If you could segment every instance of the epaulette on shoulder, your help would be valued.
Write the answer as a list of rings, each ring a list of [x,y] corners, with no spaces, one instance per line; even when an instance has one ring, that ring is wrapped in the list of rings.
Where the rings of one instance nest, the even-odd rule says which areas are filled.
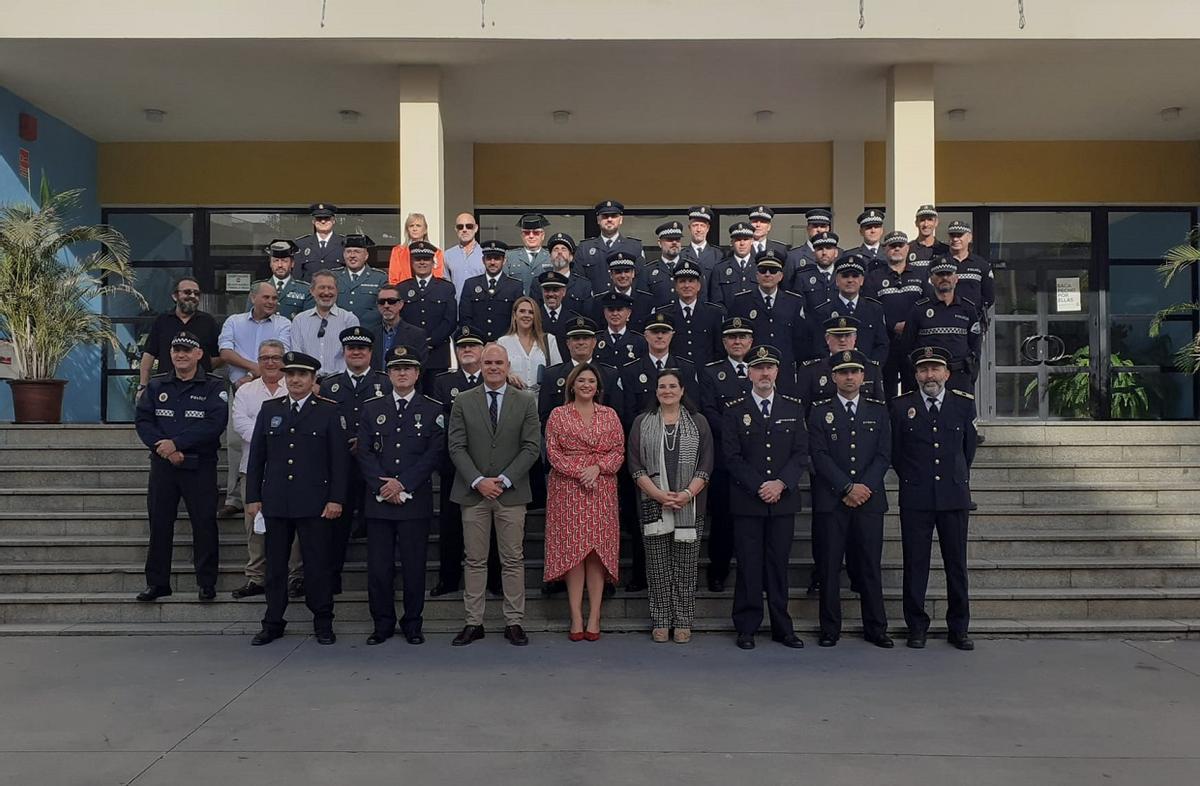
[[[423,397],[430,402],[434,403],[440,407],[444,407],[444,402],[440,401],[440,400],[428,395],[424,395]]]
[[[904,398],[904,397],[913,395],[917,392],[914,390],[912,391],[904,391],[900,393],[892,398],[893,401]]]
[[[970,393],[956,389],[951,389],[951,392],[957,395],[970,400],[974,400],[975,396]]]
[[[596,366],[614,372],[618,371],[617,367],[610,364],[594,360],[590,362]]]
[[[705,364],[705,367],[716,367],[726,362],[723,358],[722,360],[717,360],[711,361]]]
[[[751,294],[753,290],[749,289],[747,289],[735,293],[735,297]]]
[[[722,305],[715,303],[711,301],[704,301],[704,304],[724,311],[724,307]]]
[[[931,302],[929,297],[923,297],[914,303],[914,305],[919,305],[926,304]]]
[[[803,403],[801,399],[797,397],[793,396],[787,394],[779,393],[780,398],[799,404]]]
[[[656,314],[662,312],[674,309],[677,305],[677,301],[672,301],[672,302],[656,307],[652,309],[652,313]]]
[[[434,378],[439,378],[445,376],[452,375],[458,373],[458,369],[448,369],[438,373]]]
[[[337,402],[331,399],[318,395],[313,395],[314,400],[316,400],[331,404],[337,405]]]
[[[310,238],[314,236],[313,233],[309,233],[295,238],[296,241],[303,240]]]
[[[164,371],[153,375],[149,379],[164,379],[168,376],[170,372]]]
[[[642,241],[638,238],[637,238],[630,236],[625,236],[625,239],[636,242],[640,245]]]
[[[675,361],[685,366],[694,366],[694,361],[688,358],[682,356],[676,355],[674,357]]]
[[[636,336],[641,337],[644,335],[642,333],[631,328],[627,328],[628,332]]]
[[[821,362],[823,360],[820,358],[809,358],[811,359],[804,360],[801,365],[805,367]]]
[[[785,290],[781,289],[779,290],[783,295],[797,298],[801,298],[802,296],[790,290]]]
[[[602,296],[607,290],[602,290],[598,291],[594,291],[591,293],[591,297],[595,298],[596,297]]]
[[[642,289],[638,289],[634,292],[651,296],[653,294],[646,290]]]
[[[876,303],[877,304],[882,305],[880,301],[872,297],[867,296],[863,295],[861,299]]]
[[[873,398],[864,396],[864,400],[877,404],[881,405],[885,405],[885,402],[878,399]]]
[[[867,361],[877,367],[880,366],[879,362],[874,360],[870,358],[867,358]]]
[[[622,368],[633,366],[639,364],[641,361],[640,357],[639,359],[632,360],[622,365]]]
[[[965,297],[959,296],[959,300],[972,306],[978,306],[974,301],[970,299]]]
[[[812,405],[814,407],[820,406],[831,403],[833,398],[827,398],[820,400],[814,401]]]
[[[734,399],[729,400],[725,404],[727,408],[732,407],[739,404],[744,402],[746,400],[745,396],[741,396]]]

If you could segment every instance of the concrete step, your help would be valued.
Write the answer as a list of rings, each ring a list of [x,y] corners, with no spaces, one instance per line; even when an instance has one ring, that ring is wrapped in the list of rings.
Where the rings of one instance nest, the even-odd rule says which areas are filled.
[[[202,603],[191,590],[151,603],[137,603],[132,593],[0,593],[0,624],[152,623],[243,622],[253,624],[262,617],[264,605],[261,596],[236,602],[223,593],[214,602]],[[972,616],[979,619],[1079,620],[1200,619],[1200,588],[1137,589],[978,589],[972,590]],[[534,631],[552,623],[557,625],[568,616],[565,597],[543,598],[534,593],[526,598],[526,620]],[[646,594],[620,592],[603,603],[606,620],[632,619],[644,625],[649,613]],[[462,600],[457,594],[426,600],[424,616],[427,621],[447,621],[460,627],[463,614]],[[702,590],[697,592],[697,618],[729,619],[733,592],[716,594]],[[336,600],[335,613],[338,623],[369,620],[365,592],[346,592]],[[802,589],[793,589],[788,608],[797,620],[816,620],[816,599],[807,597]],[[934,619],[943,619],[946,613],[945,592],[931,587],[927,597],[927,610]],[[285,617],[301,629],[308,630],[310,616],[302,602],[292,602]],[[884,589],[889,618],[902,621],[899,589]],[[497,626],[502,618],[500,599],[487,599],[487,624]],[[857,601],[848,591],[843,593],[843,611],[849,621],[859,619]]]
[[[148,464],[149,450],[139,442],[137,445],[115,446],[82,445],[74,447],[21,446],[7,447],[0,445],[0,472],[9,467],[23,466],[42,467],[56,467],[63,464],[101,466],[140,466],[144,469]]]
[[[985,435],[987,443],[997,442],[1045,445],[1200,445],[1200,424],[1184,422],[1140,421],[1112,422],[1080,422],[992,421],[980,425],[980,432]]]
[[[1074,463],[1105,463],[1121,461],[1149,464],[1160,462],[1200,463],[1200,445],[1190,444],[1123,443],[1115,444],[1036,444],[1021,442],[993,441],[989,439],[977,452],[976,458],[977,462],[1023,462],[1033,465],[1054,465]]]
[[[0,447],[117,447],[142,446],[133,426],[128,424],[79,424],[23,425],[8,424],[0,428]]]
[[[49,466],[14,465],[0,467],[0,486],[12,488],[33,489],[77,488],[99,489],[140,487],[144,494],[149,480],[149,467],[144,463],[140,465],[110,465],[88,464]],[[222,463],[218,465],[219,484],[224,482],[227,465]]]

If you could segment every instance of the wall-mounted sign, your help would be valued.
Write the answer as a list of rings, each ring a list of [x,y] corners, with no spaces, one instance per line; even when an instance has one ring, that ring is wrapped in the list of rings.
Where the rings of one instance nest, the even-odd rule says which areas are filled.
[[[225,278],[225,286],[226,292],[249,292],[252,282],[252,274],[248,272],[227,272]]]
[[[1082,298],[1080,277],[1064,277],[1056,279],[1056,312],[1061,313],[1082,312]]]

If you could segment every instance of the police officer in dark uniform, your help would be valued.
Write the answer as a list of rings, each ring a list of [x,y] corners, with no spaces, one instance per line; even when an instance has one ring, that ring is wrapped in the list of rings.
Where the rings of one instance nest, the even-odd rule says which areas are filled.
[[[969,225],[961,221],[952,221],[947,228],[950,250],[948,257],[957,264],[958,282],[956,289],[960,296],[976,304],[979,310],[981,325],[986,332],[989,310],[995,302],[994,277],[990,263],[981,256],[971,251],[972,232]]]
[[[736,293],[744,290],[753,285],[756,271],[753,262],[753,230],[748,222],[736,222],[729,227],[731,246],[728,254],[713,270],[708,282],[708,300],[729,309]]]
[[[701,205],[690,207],[688,216],[690,241],[681,248],[681,257],[696,262],[703,273],[703,279],[706,285],[712,272],[725,256],[725,252],[721,247],[710,244],[708,240],[715,214],[713,208]]]
[[[298,249],[295,242],[285,239],[275,239],[263,249],[267,253],[271,276],[264,280],[276,288],[278,300],[277,313],[290,319],[301,311],[313,307],[314,301],[311,295],[309,282],[294,277],[294,257]],[[249,296],[247,298],[247,311],[252,307]]]
[[[837,262],[834,280],[836,289],[827,302],[819,306],[810,313],[810,322],[814,339],[814,356],[820,356],[826,353],[823,325],[830,317],[853,316],[858,320],[857,348],[877,364],[885,363],[890,346],[886,321],[882,306],[878,301],[862,295],[861,287],[865,279],[866,269],[864,259],[856,253],[848,253]]]
[[[567,355],[566,342],[566,329],[573,313],[577,313],[577,309],[568,309],[564,303],[571,280],[557,270],[548,270],[539,275],[536,282],[535,290],[541,297],[535,298],[541,310],[541,323],[544,331],[556,341],[562,358]]]
[[[638,258],[624,251],[611,252],[608,258],[609,274],[609,283],[604,289],[593,292],[585,313],[600,324],[605,321],[602,298],[609,293],[617,293],[630,300],[630,324],[641,325],[655,309],[657,305],[661,305],[650,292],[636,288],[636,283]]]
[[[806,231],[808,239],[804,244],[791,248],[786,257],[783,287],[794,292],[801,293],[802,274],[807,274],[807,268],[817,262],[816,248],[813,241],[816,237],[830,232],[832,217],[831,211],[821,208],[806,210]],[[832,264],[832,257],[826,264]],[[816,303],[824,302],[823,298]]]
[[[795,633],[788,609],[788,562],[795,529],[795,517],[801,508],[799,485],[810,463],[802,402],[779,391],[775,385],[781,357],[776,348],[761,344],[750,350],[747,362],[752,387],[750,393],[726,404],[721,430],[723,448],[722,456],[730,475],[730,507],[734,514],[734,531],[738,568],[732,617],[737,633],[738,648],[754,649],[754,634],[762,623],[764,588],[766,593],[773,640],[795,649],[804,645]]]
[[[936,298],[924,298],[916,302],[905,321],[905,329],[901,337],[900,348],[909,358],[914,349],[929,347],[939,347],[949,352],[950,388],[972,393],[978,372],[982,330],[978,308],[975,303],[959,295],[957,291],[958,274],[956,265],[952,259],[941,257],[930,266],[931,282],[936,294]]]
[[[223,382],[200,368],[205,353],[197,336],[183,330],[173,336],[170,346],[172,370],[152,377],[137,404],[135,419],[137,435],[151,451],[147,500],[150,534],[145,570],[147,588],[136,597],[140,601],[152,601],[172,594],[171,573],[174,527],[181,496],[185,502],[192,528],[193,558],[200,600],[214,600],[218,573],[217,482],[217,456],[228,419],[228,398]]]
[[[751,321],[756,341],[775,347],[780,352],[780,365],[777,383],[781,390],[793,392],[796,380],[796,363],[809,355],[812,341],[803,311],[803,299],[797,294],[780,289],[786,254],[775,247],[759,253],[755,260],[757,285],[736,294],[730,306],[730,313]]]
[[[910,252],[916,256],[911,263],[914,268],[927,274],[930,261],[950,252],[949,246],[938,240],[936,236],[939,220],[939,213],[934,205],[922,205],[917,210],[915,216],[915,225],[919,233],[911,245]]]
[[[885,214],[883,210],[875,209],[866,209],[857,218],[860,234],[863,240],[862,244],[849,251],[862,257],[868,273],[877,267],[886,265],[886,260],[880,244],[883,232],[883,227]]]
[[[629,327],[634,309],[634,300],[627,295],[610,290],[594,298],[594,308],[600,310],[603,327],[598,333],[595,355],[595,359],[604,364],[618,368],[646,353],[647,346],[645,339],[638,333]]]
[[[370,251],[374,244],[371,238],[364,234],[350,234],[345,236],[343,253],[346,265],[333,271],[338,293],[337,306],[353,313],[358,317],[360,325],[369,332],[379,326],[381,318],[377,305],[378,292],[388,283],[387,273],[369,265]]]
[[[570,318],[565,331],[568,357],[564,362],[547,368],[539,392],[539,416],[543,428],[553,409],[565,403],[565,380],[575,366],[581,363],[589,363],[599,368],[601,377],[603,401],[599,402],[612,408],[619,414],[623,412],[624,406],[622,393],[618,384],[619,372],[615,366],[601,361],[598,354],[599,336],[605,335],[590,318],[580,315],[575,315]]]
[[[785,260],[790,249],[788,245],[780,241],[770,239],[769,235],[774,215],[774,209],[764,205],[758,205],[750,208],[748,212],[749,222],[753,231],[751,253],[756,256],[768,250],[774,250],[780,253],[781,259]]]
[[[337,640],[332,628],[333,602],[330,571],[333,522],[341,515],[346,492],[349,459],[346,430],[336,403],[313,394],[319,360],[299,352],[287,352],[283,366],[288,395],[262,403],[251,441],[246,480],[246,514],[253,516],[261,512],[265,521],[266,607],[261,631],[252,638],[252,646],[265,645],[282,636],[286,623],[288,562],[294,537],[299,537],[303,566],[306,605],[312,613],[317,643],[332,644]]]
[[[804,299],[806,314],[811,314],[818,307],[834,296],[837,290],[834,281],[835,265],[840,253],[838,247],[839,237],[833,232],[822,232],[811,237],[809,242],[813,245],[813,260],[801,269],[797,268],[793,281],[793,291],[797,291]]]
[[[317,203],[310,206],[314,232],[296,239],[298,254],[301,258],[301,277],[306,281],[310,281],[313,273],[320,269],[333,270],[343,265],[342,253],[344,246],[344,235],[334,232],[334,220],[337,210],[336,206],[328,203]]]
[[[635,281],[636,288],[650,293],[653,299],[654,308],[658,308],[669,303],[673,295],[673,270],[680,263],[683,232],[683,224],[678,221],[671,221],[661,224],[656,228],[661,254],[660,258],[646,263]]]
[[[600,236],[586,239],[579,243],[574,259],[575,271],[591,280],[593,292],[605,289],[609,283],[608,256],[614,252],[620,251],[626,253],[639,265],[644,263],[644,250],[640,239],[622,236],[619,230],[623,222],[624,206],[616,200],[606,200],[595,205],[595,211],[600,230]]]
[[[700,400],[695,366],[692,361],[672,352],[675,328],[668,314],[657,311],[645,324],[643,333],[647,346],[645,354],[625,364],[620,370],[620,385],[623,392],[624,412],[620,413],[627,431],[631,426],[633,421],[656,396],[658,372],[669,368],[678,370],[686,393],[692,401]]]
[[[797,393],[804,403],[807,412],[814,402],[833,398],[837,391],[831,361],[832,356],[856,348],[858,321],[853,317],[830,317],[823,325],[828,353],[820,359],[808,359],[798,369]],[[864,369],[863,394],[869,398],[884,400],[881,368],[868,358]]]
[[[884,479],[891,460],[891,433],[886,403],[860,394],[868,358],[858,350],[847,350],[830,357],[837,390],[835,397],[814,403],[807,418],[813,474],[813,531],[820,530],[820,635],[819,646],[835,647],[841,632],[840,575],[843,559],[856,567],[865,640],[885,649],[895,646],[888,633],[881,574],[884,516],[888,508]]]
[[[322,379],[321,391],[325,398],[337,403],[339,412],[346,422],[348,449],[352,457],[358,452],[357,436],[360,414],[367,401],[383,395],[391,385],[385,373],[371,369],[373,334],[359,325],[340,331],[339,338],[342,345],[347,371]],[[342,592],[342,575],[349,541],[356,529],[361,530],[365,487],[363,477],[356,462],[352,460],[349,464],[346,497],[341,516],[334,524],[331,546],[331,579],[332,593],[336,596]]]
[[[929,346],[915,350],[911,360],[916,369],[918,388],[891,401],[892,463],[900,480],[900,514],[903,555],[903,609],[908,631],[908,647],[924,648],[930,619],[924,608],[929,571],[932,534],[936,530],[947,582],[948,604],[946,618],[950,643],[962,651],[975,649],[968,633],[970,619],[966,562],[970,500],[969,478],[977,443],[975,403],[971,394],[946,388],[951,356],[943,347]]]
[[[413,277],[396,285],[406,304],[400,314],[401,319],[424,330],[428,337],[422,360],[423,374],[422,389],[431,390],[435,375],[450,367],[450,338],[458,322],[456,295],[453,283],[431,275],[437,248],[432,244],[424,241],[414,241],[408,246]]]
[[[401,633],[409,644],[424,644],[422,631],[427,543],[434,510],[432,477],[442,463],[446,449],[445,416],[442,403],[415,391],[421,372],[419,349],[402,345],[392,349],[387,361],[389,392],[366,403],[358,430],[358,462],[367,485],[366,495],[368,596],[374,630],[365,643],[375,646],[391,638],[397,625],[394,592],[397,555],[401,564],[404,613],[400,621]]]
[[[890,341],[888,356],[882,367],[886,393],[885,400],[912,386],[907,377],[907,360],[902,351],[901,344],[904,322],[916,301],[933,293],[928,283],[928,271],[913,269],[911,261],[913,257],[905,232],[894,231],[885,235],[882,242],[888,262],[888,267],[878,268],[868,275],[864,289],[865,295],[875,298],[882,304]]]
[[[729,402],[749,394],[751,386],[745,357],[754,343],[754,337],[750,322],[737,316],[725,319],[722,326],[722,358],[710,362],[700,369],[700,407],[712,430],[717,459],[709,488],[708,509],[709,529],[708,548],[709,564],[707,572],[708,587],[711,592],[723,592],[734,550],[733,529],[730,507],[728,465],[724,459],[721,432],[724,410]]]
[[[463,287],[459,315],[459,324],[466,324],[483,334],[488,342],[494,341],[507,333],[511,323],[513,306],[516,300],[524,295],[523,286],[519,280],[503,273],[508,245],[496,240],[490,240],[480,244],[485,274],[467,279]]]
[[[591,279],[581,275],[575,275],[572,269],[572,262],[576,249],[574,240],[570,235],[559,232],[550,236],[547,242],[547,248],[551,254],[552,264],[551,270],[542,273],[555,272],[565,283],[566,290],[558,304],[568,313],[583,313],[586,303],[590,298],[593,290]],[[534,287],[531,296],[541,305],[545,305],[543,288]]]
[[[696,261],[681,257],[672,274],[674,285],[674,296],[668,304],[658,309],[658,313],[664,313],[668,315],[676,331],[672,341],[672,348],[675,353],[690,360],[699,368],[721,352],[720,343],[722,322],[726,311],[720,306],[702,301],[699,296],[703,290],[703,272]]]

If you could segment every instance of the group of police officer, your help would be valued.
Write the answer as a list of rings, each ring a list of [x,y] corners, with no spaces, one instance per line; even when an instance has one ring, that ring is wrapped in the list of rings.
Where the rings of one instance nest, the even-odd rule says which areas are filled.
[[[579,362],[599,363],[610,403],[627,423],[653,398],[655,375],[666,368],[682,371],[687,391],[712,425],[719,451],[738,454],[736,462],[718,461],[710,503],[709,590],[722,591],[736,551],[739,568],[734,614],[739,646],[752,647],[766,591],[775,640],[799,647],[787,617],[787,564],[801,477],[777,494],[748,493],[752,477],[774,484],[784,465],[808,469],[813,502],[814,588],[820,587],[821,645],[834,646],[840,634],[840,576],[843,560],[861,601],[865,638],[890,648],[880,580],[885,472],[890,465],[899,475],[908,646],[923,647],[929,623],[924,607],[932,533],[936,529],[947,574],[949,640],[970,650],[965,553],[970,467],[975,447],[973,387],[993,289],[988,262],[970,252],[970,227],[959,221],[948,226],[949,247],[936,242],[937,210],[925,205],[917,212],[917,240],[897,230],[883,235],[883,212],[867,209],[858,218],[863,244],[842,251],[826,210],[807,212],[809,242],[792,249],[768,237],[774,211],[758,205],[731,227],[728,251],[707,244],[715,211],[702,205],[688,211],[688,244],[680,221],[658,227],[661,258],[646,262],[640,240],[620,235],[624,206],[610,199],[595,206],[600,235],[578,243],[561,232],[542,239],[546,247],[509,248],[498,240],[480,243],[484,273],[464,281],[456,304],[453,283],[428,276],[435,250],[428,242],[411,244],[415,278],[390,284],[359,255],[334,273],[381,296],[342,306],[360,315],[362,325],[341,332],[348,370],[320,378],[320,360],[298,352],[286,354],[287,396],[264,403],[251,444],[246,489],[247,513],[262,513],[267,543],[267,611],[256,644],[282,636],[289,549],[297,536],[304,556],[305,594],[319,642],[332,643],[332,610],[353,520],[364,517],[368,536],[368,589],[377,638],[396,627],[392,590],[398,553],[405,592],[401,633],[419,644],[425,543],[433,514],[431,475],[446,472],[444,422],[455,395],[480,381],[474,351],[505,333],[515,299],[529,292],[541,306],[540,322],[559,345],[565,362],[543,371],[539,399],[543,421],[562,399],[564,377]],[[151,536],[144,601],[170,594],[168,557],[179,496],[189,503],[201,600],[215,597],[215,513],[216,461],[227,396],[218,379],[196,367],[199,343],[184,331],[172,342],[172,369],[153,378],[138,404],[138,434],[153,449],[149,501]],[[281,305],[290,286],[303,294],[304,282],[292,276],[292,256],[303,256],[304,278],[336,264],[346,247],[370,249],[370,238],[332,232],[333,205],[314,205],[314,234],[268,247]],[[460,526],[442,507],[442,593],[457,589],[453,532]],[[621,502],[635,549],[631,591],[645,588],[636,516],[628,489]],[[747,546],[738,522],[758,516],[785,522]],[[390,328],[382,290],[395,289],[408,332]],[[755,384],[751,369],[773,367],[769,388]],[[528,213],[518,226],[545,230],[546,217]],[[516,263],[530,270],[528,283],[507,273]],[[750,562],[763,563],[761,575],[745,577]],[[745,548],[765,549],[750,560]]]

